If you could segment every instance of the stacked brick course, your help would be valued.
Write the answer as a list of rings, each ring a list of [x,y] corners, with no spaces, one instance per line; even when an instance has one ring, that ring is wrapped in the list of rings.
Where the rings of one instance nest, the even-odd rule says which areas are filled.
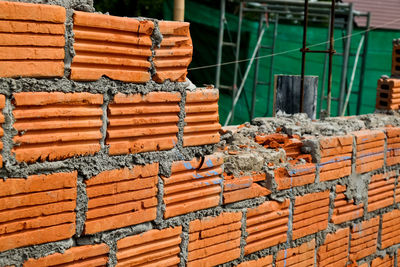
[[[186,81],[186,73],[193,52],[188,23],[117,17],[81,11],[92,9],[83,4],[79,11],[67,7],[0,1],[0,8],[0,72],[0,150],[0,266],[47,266],[56,265],[103,266],[341,266],[395,266],[400,256],[399,223],[400,182],[397,149],[399,134],[398,127],[355,128],[339,134],[319,135],[308,129],[307,134],[282,132],[282,127],[288,127],[278,120],[269,125],[272,132],[259,132],[236,144],[236,152],[224,148],[230,141],[220,129],[218,113],[218,90],[210,87],[192,89]],[[256,170],[251,169],[260,162],[249,156],[244,169],[234,173],[226,173],[226,159],[232,154],[240,154],[242,149],[252,150],[256,145],[264,149],[263,160]]]

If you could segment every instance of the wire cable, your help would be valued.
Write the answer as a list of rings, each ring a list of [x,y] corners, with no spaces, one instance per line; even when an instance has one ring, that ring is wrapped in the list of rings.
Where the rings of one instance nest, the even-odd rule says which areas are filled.
[[[344,39],[358,35],[378,29],[385,27],[385,26],[393,24],[400,21],[400,18],[394,20],[378,26],[372,27],[368,29],[358,32],[350,34],[334,39],[334,41],[338,41]],[[244,59],[235,61],[226,62],[219,64],[215,64],[197,67],[189,68],[188,71],[198,70],[202,69],[213,68],[213,67],[229,65],[237,63],[247,62],[251,60],[251,58],[246,58],[248,59]],[[291,53],[296,52],[297,52],[302,48],[298,48],[289,50],[275,53],[273,54],[265,55],[256,57],[255,59],[260,59],[265,58],[282,55]],[[318,46],[325,44],[326,44],[330,41],[325,41],[323,42],[307,46],[310,48]]]

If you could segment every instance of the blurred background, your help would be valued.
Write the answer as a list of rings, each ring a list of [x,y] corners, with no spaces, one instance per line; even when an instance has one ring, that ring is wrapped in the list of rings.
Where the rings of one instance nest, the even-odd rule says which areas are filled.
[[[258,71],[255,70],[256,61],[252,64],[249,75],[244,84],[244,89],[235,108],[235,115],[230,124],[239,124],[249,120],[253,117],[272,116],[273,98],[273,75],[278,74],[299,75],[301,70],[301,54],[299,50],[302,44],[303,28],[303,17],[299,8],[295,8],[291,1],[280,1],[279,12],[243,12],[240,32],[238,29],[240,8],[270,8],[268,1],[226,1],[223,39],[224,43],[236,43],[238,35],[240,35],[240,53],[236,57],[234,45],[222,46],[221,63],[251,58],[257,43],[260,19],[264,19],[265,32],[262,38],[262,44],[266,49],[260,49],[258,56],[263,56],[258,63]],[[344,106],[343,92],[347,93],[354,73],[350,98],[345,115],[366,114],[374,111],[377,81],[383,73],[390,76],[392,48],[392,40],[399,37],[400,22],[395,22],[400,11],[400,1],[396,0],[377,1],[371,0],[344,0],[342,13],[339,9],[335,18],[335,49],[337,53],[334,57],[333,65],[332,102],[332,116],[339,116]],[[221,18],[221,0],[185,0],[185,21],[190,22],[194,51],[193,60],[189,68],[188,78],[199,87],[208,84],[220,84],[220,120],[222,125],[232,107],[232,88],[239,85],[250,61],[244,61],[238,64],[237,81],[234,85],[235,64],[222,65],[218,83],[215,66],[199,69],[195,68],[217,64],[217,50],[222,45],[219,38],[219,33]],[[95,0],[96,11],[108,12],[112,15],[135,17],[141,16],[169,20],[173,19],[174,0]],[[324,62],[328,57],[324,54],[307,54],[306,75],[315,75],[319,77],[318,112],[325,109],[326,103],[322,93],[327,91],[327,67]],[[329,18],[317,15],[319,11],[317,9],[311,14],[308,30],[308,45],[327,42]],[[366,36],[368,11],[370,18],[370,33]],[[253,93],[255,91],[254,114],[251,114]],[[313,49],[326,49],[326,44],[313,47]],[[323,1],[310,0],[310,4]],[[255,75],[259,76],[255,85]],[[347,40],[349,49],[345,49]],[[354,65],[358,56],[358,65]],[[347,61],[343,58],[348,53]],[[274,57],[268,56],[275,53]],[[273,50],[267,49],[272,46]]]

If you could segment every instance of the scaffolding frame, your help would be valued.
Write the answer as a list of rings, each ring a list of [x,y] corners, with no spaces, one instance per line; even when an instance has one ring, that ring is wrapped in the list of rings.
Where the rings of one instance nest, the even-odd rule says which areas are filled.
[[[251,119],[254,118],[256,97],[258,86],[267,86],[268,100],[273,90],[274,56],[270,57],[269,78],[267,82],[263,81],[259,81],[259,61],[258,57],[261,53],[261,49],[269,49],[273,55],[275,51],[275,47],[279,23],[282,19],[286,20],[285,16],[293,16],[293,20],[300,21],[304,21],[304,0],[229,0],[239,8],[236,42],[224,42],[225,25],[227,22],[225,15],[226,9],[226,0],[220,0],[221,6],[219,35],[217,55],[217,62],[215,83],[217,88],[224,90],[228,90],[232,96],[232,106],[230,114],[230,120],[234,118],[234,114],[237,102],[235,99],[239,99],[241,92],[239,93],[237,84],[241,75],[241,71],[239,67],[242,24],[243,22],[243,16],[245,12],[256,13],[260,13],[258,36],[266,23],[274,23],[274,28],[272,34],[272,44],[269,46],[254,47],[257,49],[255,59],[251,62],[255,62],[254,81],[252,91],[251,107],[249,108],[249,115]],[[338,114],[342,112],[347,89],[348,91],[348,78],[349,58],[354,55],[350,53],[351,37],[353,30],[354,17],[365,17],[366,21],[365,30],[370,28],[370,12],[359,12],[353,9],[353,3],[336,3],[335,14],[335,29],[340,29],[345,32],[343,40],[343,53],[336,53],[335,56],[343,56],[339,96],[331,98],[334,101],[338,101]],[[232,85],[222,85],[220,82],[221,74],[222,52],[224,46],[231,46],[235,60],[234,71],[234,77]],[[329,22],[331,2],[310,2],[308,12],[312,22]],[[350,93],[358,95],[357,104],[357,115],[360,111],[362,98],[363,79],[365,74],[366,58],[368,47],[368,29],[364,34],[364,48],[360,57],[362,58],[361,65],[359,86],[358,90]],[[327,113],[322,110],[322,103],[328,98],[325,94],[328,58],[326,54],[324,62],[321,92],[320,94],[321,100],[319,115],[322,117]],[[329,28],[328,30],[327,49],[329,48]],[[267,110],[266,115],[270,109],[269,102],[267,101]],[[246,68],[248,69],[252,68],[250,64]],[[246,104],[249,103],[246,96]],[[264,15],[268,13],[268,18]],[[241,84],[244,83],[242,78]]]

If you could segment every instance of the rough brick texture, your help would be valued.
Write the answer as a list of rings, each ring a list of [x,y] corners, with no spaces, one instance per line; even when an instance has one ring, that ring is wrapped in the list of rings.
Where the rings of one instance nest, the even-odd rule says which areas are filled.
[[[373,175],[371,178],[368,188],[368,213],[394,204],[394,195],[395,179],[396,173],[393,171],[391,171],[386,173]]]
[[[0,77],[62,77],[64,74],[64,64],[65,28],[64,23],[66,19],[66,12],[64,8],[57,6],[10,2],[0,1],[0,44],[1,48],[0,53]]]
[[[363,131],[352,132],[356,140],[356,173],[364,173],[372,171],[383,167],[384,161],[384,150],[385,134],[380,130],[361,130]]]
[[[379,257],[374,259],[371,263],[371,267],[394,267],[395,265],[394,261],[394,257],[389,256],[391,255],[386,255],[385,257],[381,258]]]
[[[160,47],[155,49],[154,65],[157,73],[153,77],[154,81],[161,83],[168,79],[172,81],[177,81],[181,82],[185,81],[188,67],[192,59],[193,50],[191,36],[190,38],[189,23],[185,22],[159,21],[159,29],[163,37]]]
[[[219,124],[218,105],[219,93],[217,89],[198,89],[193,92],[187,92],[185,109],[186,115],[184,119],[185,123],[183,141],[183,146],[194,146],[219,143],[220,139],[219,129],[221,129],[221,125]]]
[[[314,183],[316,174],[315,173],[316,168],[315,164],[308,163],[306,164],[300,164],[296,166],[292,166],[288,169],[283,167],[275,170],[274,173],[275,182],[277,183],[277,190],[289,189],[294,187],[301,186]]]
[[[272,192],[263,186],[258,184],[257,182],[266,181],[266,175],[262,173],[257,173],[255,174],[246,176],[236,177],[232,175],[224,175],[224,194],[223,192],[224,204],[236,202],[243,200],[264,196],[268,195]]]
[[[74,210],[76,206],[77,186],[77,172],[69,173],[56,173],[48,175],[34,175],[30,176],[26,179],[14,179],[0,180],[0,251],[3,251],[15,248],[61,240],[69,238],[75,234],[75,222],[76,216]]]
[[[387,143],[386,164],[388,166],[392,166],[400,163],[400,128],[398,127],[389,127],[387,128],[386,129]]]
[[[360,259],[372,254],[376,251],[377,245],[377,241],[379,225],[379,217],[375,217],[371,219],[354,225],[353,225],[351,230],[350,253],[349,257],[352,262],[354,262]]]
[[[315,259],[314,260],[315,248],[315,239],[311,240],[311,241],[304,243],[298,247],[291,248],[284,250],[280,250],[277,255],[275,266],[278,267],[284,267],[288,266],[297,267],[313,267]]]
[[[42,92],[25,92],[14,94],[14,106],[13,115],[16,121],[13,126],[19,133],[12,139],[19,146],[14,146],[12,151],[15,155],[18,161],[30,162],[50,160],[58,160],[76,156],[94,154],[100,150],[100,142],[102,135],[100,130],[102,123],[102,111],[101,106],[103,102],[103,95],[84,93],[68,93],[54,92],[50,93]]]
[[[247,210],[246,229],[247,234],[245,250],[246,255],[278,244],[286,242],[287,238],[289,211],[289,200],[285,200],[284,202],[280,203],[273,201],[268,201],[257,207]]]
[[[120,267],[125,266],[177,266],[180,261],[179,257],[181,240],[182,226],[172,228],[168,228],[161,230],[153,230],[137,235],[127,237],[117,241],[117,249],[118,247],[117,256],[118,263],[116,266]]]
[[[108,109],[109,127],[108,125],[106,144],[110,146],[109,153],[113,155],[120,154],[134,153],[152,151],[167,150],[172,148],[176,145],[178,129],[177,123],[179,119],[178,115],[180,110],[179,105],[181,98],[180,93],[158,92],[152,92],[146,95],[137,94],[127,95],[119,93],[114,98]]]
[[[378,82],[377,92],[376,99],[376,107],[377,109],[386,110],[397,110],[399,109],[400,99],[400,80],[395,78],[391,79],[379,79]]]
[[[327,181],[337,179],[351,175],[351,165],[353,137],[351,136],[341,136],[339,137],[327,137],[321,138],[319,142],[320,146],[320,155],[321,157],[319,165],[320,165],[320,172],[319,177],[320,181]]]
[[[392,59],[392,69],[391,74],[395,76],[400,76],[400,45],[397,40],[393,42]]]
[[[327,266],[346,266],[348,259],[349,236],[350,231],[348,227],[343,229],[339,229],[337,232],[326,235],[325,241],[323,245],[319,247],[317,257],[318,266],[324,267]]]
[[[334,209],[331,221],[336,224],[340,224],[349,221],[362,217],[364,213],[364,208],[363,202],[355,206],[354,199],[348,200],[345,194],[346,190],[346,186],[338,185],[336,187],[336,196],[334,202]]]
[[[74,247],[67,250],[63,253],[56,253],[42,258],[36,259],[29,259],[24,263],[23,267],[51,266],[64,266],[71,265],[79,263],[82,266],[106,266],[108,259],[108,255],[109,249],[107,245],[103,244],[96,245],[90,245]]]
[[[164,184],[164,195],[163,200],[166,206],[164,218],[167,218],[199,210],[218,206],[220,202],[220,194],[222,190],[221,185],[223,181],[221,177],[223,160],[221,156],[222,155],[215,154],[205,157],[201,167],[202,160],[196,158],[191,161],[184,161],[174,162],[172,165],[172,173],[171,177],[162,177]]]
[[[126,168],[106,171],[86,181],[86,190],[89,200],[84,233],[89,234],[123,227],[153,220],[156,218],[157,195],[158,169],[158,162],[143,166],[135,166],[131,169]]]
[[[234,260],[240,256],[241,219],[243,214],[239,213],[233,213],[225,212],[216,217],[207,217],[201,220],[196,220],[189,223],[189,234],[188,257],[188,261],[187,266],[213,266]]]
[[[240,263],[242,264],[237,265],[237,267],[272,267],[273,260],[273,256],[271,255],[264,257],[259,259],[245,262]]]
[[[329,191],[322,192],[309,194],[302,196],[296,197],[295,202],[293,218],[293,240],[315,233],[321,230],[326,229],[328,222],[329,200]]]
[[[396,244],[400,243],[400,210],[394,210],[390,212],[382,215],[382,220],[381,241],[381,246],[382,248],[386,248]]]
[[[73,59],[71,70],[71,79],[81,81],[89,81],[98,80],[103,74],[112,79],[128,82],[143,83],[151,79],[148,71],[151,65],[148,59],[152,54],[151,50],[152,42],[150,38],[154,28],[154,23],[151,21],[140,21],[135,19],[119,17],[75,11],[74,16],[74,24],[73,29],[75,42],[74,47],[76,54]]]

